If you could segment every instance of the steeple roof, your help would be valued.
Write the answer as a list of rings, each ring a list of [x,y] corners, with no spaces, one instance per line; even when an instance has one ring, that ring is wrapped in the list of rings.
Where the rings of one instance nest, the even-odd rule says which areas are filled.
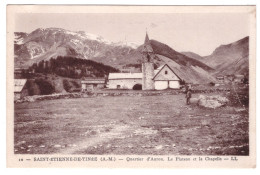
[[[152,46],[151,46],[149,37],[146,31],[146,34],[144,44],[142,50],[142,52],[147,53],[153,52]]]
[[[147,32],[146,33],[144,44],[150,44],[150,40]]]

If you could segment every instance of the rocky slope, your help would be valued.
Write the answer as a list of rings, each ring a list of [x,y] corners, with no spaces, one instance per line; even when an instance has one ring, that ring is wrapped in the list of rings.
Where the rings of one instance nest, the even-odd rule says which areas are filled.
[[[213,53],[211,55],[204,57],[203,62],[208,65],[212,67],[216,70],[215,73],[216,75],[220,75],[220,74],[224,75],[237,74],[248,74],[249,68],[249,37],[244,38],[237,41],[226,45],[222,45],[215,49]]]
[[[193,52],[179,52],[182,54],[188,57],[195,59],[199,61],[203,61],[204,58],[198,54],[197,54]]]

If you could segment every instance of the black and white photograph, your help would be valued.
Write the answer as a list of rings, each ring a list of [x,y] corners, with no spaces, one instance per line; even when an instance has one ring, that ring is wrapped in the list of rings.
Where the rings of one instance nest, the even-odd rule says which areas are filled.
[[[193,156],[203,156],[204,161],[225,161],[224,157],[229,156],[226,160],[234,161],[255,156],[255,93],[255,49],[255,6],[214,7],[206,6],[202,7],[144,6],[106,6],[100,7],[82,6],[80,10],[73,6],[64,8],[75,8],[73,12],[64,10],[55,5],[47,10],[46,6],[21,6],[22,11],[13,12],[20,7],[11,5],[6,10],[13,13],[7,24],[9,45],[12,45],[8,59],[12,74],[9,78],[10,96],[9,101],[12,107],[9,112],[10,129],[9,150],[14,156],[53,155],[72,155],[87,156],[89,160],[101,156],[110,161],[118,156],[124,156],[118,160],[142,164],[143,158],[147,161],[170,161],[164,156],[173,156],[174,161],[187,161]],[[31,162],[39,159],[34,157]]]

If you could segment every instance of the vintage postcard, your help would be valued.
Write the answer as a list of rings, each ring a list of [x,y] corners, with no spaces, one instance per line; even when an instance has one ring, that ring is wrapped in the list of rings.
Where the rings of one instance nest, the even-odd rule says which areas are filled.
[[[81,167],[106,168],[254,168],[256,164],[255,72],[256,50],[256,6],[93,6],[31,5],[7,5],[7,153],[7,167]]]

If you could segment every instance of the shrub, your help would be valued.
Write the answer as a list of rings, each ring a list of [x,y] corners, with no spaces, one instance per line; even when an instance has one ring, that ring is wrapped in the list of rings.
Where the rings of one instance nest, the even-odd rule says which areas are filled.
[[[36,79],[35,82],[39,87],[41,94],[42,95],[46,95],[51,94],[56,91],[55,90],[55,89],[51,83],[46,80],[42,79]]]
[[[80,84],[79,86],[78,82],[74,81],[70,81],[76,88],[80,88]]]
[[[215,86],[215,83],[214,82],[210,82],[209,85],[211,86]]]
[[[232,104],[232,105],[236,106],[240,106],[242,105],[246,107],[250,106],[249,105],[249,87],[241,87],[238,86],[231,88],[231,90],[228,97]]]
[[[64,89],[68,92],[71,92],[69,91],[73,88],[72,87],[68,80],[66,79],[63,80],[63,85]]]
[[[27,82],[28,95],[30,96],[35,95],[40,95],[41,93],[39,87],[35,82],[34,80],[30,80],[30,78]]]
[[[185,85],[186,84],[185,80],[180,79],[182,80],[180,80],[180,85]]]

